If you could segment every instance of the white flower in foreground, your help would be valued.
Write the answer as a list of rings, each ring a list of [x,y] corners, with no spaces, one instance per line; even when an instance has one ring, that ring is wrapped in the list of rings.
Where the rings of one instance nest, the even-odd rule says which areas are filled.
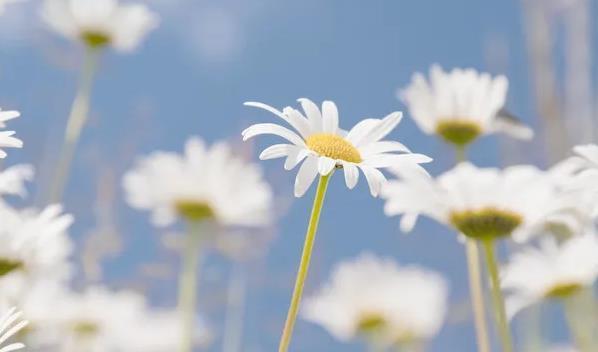
[[[249,102],[244,105],[261,108],[272,113],[290,125],[296,132],[277,124],[269,123],[254,124],[242,132],[243,141],[258,135],[269,134],[279,136],[291,143],[272,145],[264,150],[259,157],[263,160],[286,157],[284,168],[290,170],[303,161],[295,181],[295,196],[300,197],[306,192],[318,174],[325,176],[331,173],[334,168],[343,167],[346,185],[350,190],[358,183],[359,169],[365,174],[372,196],[377,196],[382,185],[387,180],[379,169],[393,166],[411,169],[415,168],[426,174],[418,164],[430,162],[432,158],[419,154],[413,154],[401,143],[394,141],[380,141],[398,125],[402,117],[402,112],[394,112],[382,119],[364,119],[347,132],[339,128],[339,115],[336,105],[330,101],[323,101],[321,110],[310,100],[303,98],[299,100],[307,118],[299,111],[290,107],[284,108],[282,112],[262,103]]]
[[[399,169],[395,170],[399,179],[389,181],[381,195],[388,200],[384,208],[387,215],[397,215],[402,214],[401,227],[403,231],[411,231],[419,214],[428,216],[439,222],[452,227],[467,236],[475,238],[494,238],[512,235],[515,240],[524,241],[543,230],[550,215],[567,206],[567,199],[560,197],[549,174],[529,165],[512,166],[502,170],[495,168],[478,168],[469,163],[460,163],[456,167],[434,179],[425,179],[408,174]]]
[[[22,148],[23,144],[21,140],[14,137],[15,131],[0,131],[0,148],[16,148]],[[20,113],[16,111],[0,111],[0,128],[6,128],[5,122],[12,119],[19,117]],[[0,158],[4,158],[8,155],[1,149],[0,150]]]
[[[42,12],[42,17],[52,29],[70,39],[81,41],[90,47],[97,48],[104,47],[109,45],[120,51],[132,51],[138,46],[147,33],[156,27],[158,23],[158,17],[142,4],[123,4],[115,0],[46,0]]]
[[[591,287],[598,275],[598,239],[594,233],[571,238],[559,246],[553,241],[544,241],[541,248],[529,248],[513,255],[509,263],[502,268],[502,287],[508,293],[507,306],[510,317],[525,307],[547,298],[564,298],[585,287]]]
[[[508,80],[503,76],[492,77],[486,73],[479,73],[473,69],[454,69],[449,72],[445,72],[437,65],[433,65],[430,70],[429,83],[421,73],[414,74],[410,85],[399,93],[399,97],[408,107],[412,117],[421,129],[428,134],[437,134],[450,143],[461,146],[466,146],[481,135],[497,132],[504,132],[517,138],[528,139],[533,136],[532,130],[519,123],[507,114],[501,113],[505,103],[508,86]]]
[[[66,232],[73,221],[72,216],[63,214],[61,206],[57,205],[49,206],[40,211],[32,209],[17,210],[5,204],[0,204],[0,241],[2,245],[0,249],[0,297],[13,300],[18,298],[33,282],[43,279],[67,279],[70,273],[70,266],[68,259],[72,250],[72,244]]]
[[[176,220],[177,216],[193,220],[209,219],[214,220],[220,225],[237,227],[251,227],[268,225],[271,220],[272,191],[263,178],[262,170],[255,164],[247,162],[240,157],[234,155],[230,146],[221,142],[208,147],[198,138],[192,138],[186,143],[184,155],[166,152],[156,152],[138,161],[136,167],[124,176],[123,182],[128,203],[135,208],[151,210],[153,223],[161,226],[170,224]]]
[[[16,308],[12,308],[0,318],[0,352],[9,352],[19,350],[26,346],[22,343],[6,343],[12,336],[16,334],[28,324],[28,322],[21,319],[22,313],[16,310]]]
[[[365,254],[351,262],[340,263],[335,270],[329,283],[313,296],[306,299],[302,314],[305,319],[323,326],[333,335],[341,341],[347,341],[357,337],[377,339],[376,343],[391,344],[407,344],[421,342],[434,336],[442,326],[447,308],[448,289],[445,280],[436,273],[412,266],[401,267],[389,259],[381,259],[369,254]]]

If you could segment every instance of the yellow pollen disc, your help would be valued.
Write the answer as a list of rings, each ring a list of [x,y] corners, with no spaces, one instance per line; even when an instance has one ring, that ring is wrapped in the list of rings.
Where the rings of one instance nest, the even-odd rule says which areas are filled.
[[[386,326],[386,321],[381,315],[373,313],[369,313],[367,314],[363,314],[359,320],[357,326],[357,331],[364,334],[370,334],[378,332]]]
[[[514,212],[490,207],[477,210],[470,210],[450,213],[450,221],[452,225],[466,236],[479,239],[490,239],[508,236],[523,222],[522,216]]]
[[[24,265],[23,262],[10,259],[0,258],[0,277],[1,277],[10,273],[16,270],[23,268]]]
[[[111,40],[109,36],[101,32],[95,31],[86,31],[81,34],[81,38],[89,47],[94,48],[100,48],[105,46],[109,44]]]
[[[81,321],[74,324],[73,327],[74,332],[81,336],[91,336],[97,334],[99,331],[99,327],[96,323],[89,321]]]
[[[562,283],[556,285],[545,292],[545,297],[550,298],[564,298],[576,293],[583,288],[582,286],[576,283]]]
[[[191,221],[200,221],[215,218],[215,213],[211,207],[206,203],[193,200],[180,200],[176,202],[175,207],[176,210],[179,215],[186,220]]]
[[[308,148],[320,155],[328,157],[335,160],[341,160],[353,163],[360,163],[362,160],[360,153],[354,146],[343,138],[337,135],[324,133],[316,134],[309,136],[306,140],[306,144]]]
[[[477,122],[467,119],[460,119],[448,118],[439,120],[436,126],[436,133],[442,137],[447,142],[463,148],[475,140],[482,132],[482,128]]]

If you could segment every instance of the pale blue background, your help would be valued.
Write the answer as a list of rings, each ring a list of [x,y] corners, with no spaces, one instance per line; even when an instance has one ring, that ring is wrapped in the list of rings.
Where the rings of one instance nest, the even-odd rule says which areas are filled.
[[[530,124],[537,124],[532,107],[520,3],[515,0],[491,1],[317,1],[234,0],[220,1],[153,0],[148,3],[163,14],[160,28],[151,34],[141,49],[132,55],[106,54],[93,96],[91,125],[84,133],[66,200],[66,208],[79,218],[72,232],[79,244],[93,227],[97,184],[101,178],[108,185],[104,195],[114,192],[113,215],[127,248],[116,258],[105,259],[106,280],[111,286],[146,288],[156,306],[174,306],[176,289],[173,279],[146,284],[150,279],[140,274],[147,263],[161,263],[175,269],[176,258],[156,245],[161,235],[150,226],[146,215],[126,207],[120,194],[120,177],[138,155],[157,149],[180,151],[189,135],[199,135],[211,142],[224,138],[239,144],[240,130],[252,123],[273,120],[267,113],[243,107],[242,102],[255,99],[281,108],[304,96],[316,100],[333,99],[340,108],[342,127],[348,128],[364,117],[379,117],[404,107],[395,97],[396,89],[407,84],[413,71],[426,71],[433,62],[445,67],[470,66],[510,77],[509,107]],[[39,182],[43,183],[55,152],[73,95],[80,50],[46,31],[35,13],[38,3],[30,0],[29,4],[13,5],[2,18],[0,53],[0,107],[20,110],[24,116],[10,125],[27,144],[23,151],[12,151],[7,163],[32,162],[40,168]],[[466,308],[467,288],[463,250],[453,234],[431,221],[422,220],[410,236],[398,233],[398,220],[385,217],[380,200],[371,198],[363,179],[355,190],[347,191],[340,177],[335,176],[327,199],[307,287],[308,294],[327,278],[335,262],[352,258],[365,250],[397,258],[401,263],[416,263],[442,272],[451,283],[451,302]],[[301,199],[292,201],[293,172],[283,172],[280,160],[263,163],[285,210],[268,256],[249,265],[250,286],[244,351],[275,351],[285,315],[314,189]],[[201,286],[202,311],[217,335],[222,325],[223,296],[230,267],[222,257],[211,254],[204,269],[206,281]],[[421,133],[408,116],[392,135],[416,151],[435,157],[430,172],[438,173],[452,166],[452,155],[443,144]],[[430,347],[430,351],[474,351],[473,328],[454,311],[450,320]],[[293,344],[293,351],[360,351],[361,345],[340,345],[319,327],[299,320]],[[490,137],[476,144],[471,156],[478,165],[499,165],[501,160],[496,137]],[[259,138],[256,148],[269,145],[274,139]],[[218,335],[211,350],[221,350]],[[534,145],[527,144],[523,149],[530,156]]]

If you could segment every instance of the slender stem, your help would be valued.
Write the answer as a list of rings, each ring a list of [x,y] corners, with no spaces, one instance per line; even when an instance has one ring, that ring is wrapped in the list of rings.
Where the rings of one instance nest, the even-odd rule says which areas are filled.
[[[179,352],[191,352],[193,348],[194,332],[196,318],[197,292],[197,281],[200,251],[199,247],[201,239],[200,228],[200,223],[196,221],[188,221],[188,231],[182,260],[183,262],[182,270],[179,279],[179,311],[181,322],[181,338]]]
[[[101,49],[95,48],[87,47],[85,53],[85,57],[76,95],[71,108],[67,123],[63,142],[56,167],[55,173],[49,190],[48,199],[50,203],[58,202],[61,200],[70,171],[71,165],[80,136],[82,130],[88,118],[90,98],[95,74],[97,70]]]
[[[484,302],[484,296],[480,270],[481,266],[479,255],[479,250],[476,242],[474,239],[466,238],[466,251],[469,279],[469,286],[476,333],[478,352],[490,352],[489,333],[488,333],[485,307]]]
[[[592,292],[588,289],[577,293],[572,296],[564,298],[563,302],[565,309],[565,313],[568,325],[576,345],[580,352],[590,352],[595,351],[595,341],[594,337],[597,332],[594,317],[594,300],[591,294]]]
[[[457,163],[457,164],[466,160],[467,159],[466,148],[465,146],[456,146],[455,149],[455,159]]]
[[[229,281],[227,297],[227,305],[223,338],[223,352],[240,352],[241,348],[243,325],[243,319],[245,307],[246,284],[246,276],[242,263],[233,262],[234,267]]]
[[[297,275],[293,293],[285,324],[279,346],[279,352],[285,352],[288,350],[302,295],[305,281],[308,273],[309,265],[314,244],[321,211],[331,174],[325,176],[321,176],[319,182],[315,197],[306,235],[300,264]]]
[[[495,244],[493,239],[484,239],[482,243],[485,253],[487,267],[491,282],[491,290],[496,323],[504,352],[512,352],[512,346],[511,335],[506,314],[504,299],[500,285],[498,266],[495,250]]]

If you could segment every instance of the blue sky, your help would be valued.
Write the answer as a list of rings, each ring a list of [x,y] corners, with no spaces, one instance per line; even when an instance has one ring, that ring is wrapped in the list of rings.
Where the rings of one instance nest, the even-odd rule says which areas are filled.
[[[339,108],[344,129],[365,117],[380,117],[405,107],[394,97],[397,89],[407,84],[414,71],[426,71],[433,62],[446,68],[469,67],[507,75],[510,79],[509,106],[529,124],[537,125],[531,97],[520,1],[461,0],[447,1],[420,0],[355,2],[306,0],[299,2],[266,0],[240,1],[151,0],[147,3],[162,14],[161,27],[152,33],[139,51],[131,55],[105,54],[93,96],[91,121],[83,136],[66,198],[66,208],[79,218],[71,233],[81,243],[94,226],[98,183],[106,184],[102,193],[127,248],[116,257],[105,260],[106,282],[115,287],[145,287],[156,305],[173,306],[176,297],[173,279],[150,284],[139,273],[146,263],[176,264],[175,258],[157,245],[161,234],[149,225],[147,215],[130,209],[121,201],[120,177],[138,155],[157,149],[180,151],[187,137],[196,134],[211,142],[225,138],[240,145],[240,131],[249,124],[270,119],[269,114],[241,106],[247,100],[261,101],[279,107],[293,105],[298,97],[335,100]],[[27,143],[24,150],[11,153],[8,163],[33,162],[39,169],[38,183],[43,181],[54,158],[74,91],[81,50],[47,32],[35,14],[37,2],[12,6],[3,18],[0,37],[0,104],[5,109],[20,109],[23,118],[10,124]],[[416,263],[442,272],[451,282],[451,302],[463,305],[468,295],[463,249],[453,234],[431,221],[422,220],[411,235],[399,234],[398,220],[385,217],[380,200],[371,198],[363,181],[352,192],[346,189],[340,177],[334,177],[326,202],[307,288],[308,294],[327,278],[334,264],[367,251],[396,258],[400,263]],[[301,199],[292,199],[293,172],[284,172],[279,161],[262,163],[285,209],[267,257],[252,261],[248,266],[250,287],[245,338],[246,351],[273,351],[277,344],[279,331],[285,316],[314,189]],[[201,287],[202,307],[217,333],[222,323],[222,295],[230,267],[222,257],[211,254],[204,266],[206,283]],[[392,136],[417,151],[436,158],[429,170],[434,174],[450,168],[453,156],[445,145],[421,133],[407,116]],[[295,351],[360,351],[361,345],[340,345],[319,327],[299,321],[293,345]],[[474,351],[473,326],[454,318],[431,344],[430,351]],[[479,141],[470,152],[473,160],[481,166],[499,165],[501,159],[496,136]],[[255,144],[256,149],[266,146],[274,139],[260,138]]]

